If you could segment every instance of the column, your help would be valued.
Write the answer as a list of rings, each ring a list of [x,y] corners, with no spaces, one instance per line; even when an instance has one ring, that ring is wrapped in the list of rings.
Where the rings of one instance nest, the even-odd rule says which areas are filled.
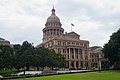
[[[71,65],[71,60],[70,62],[71,58],[71,54],[70,49],[69,47],[69,68],[73,67]]]
[[[74,61],[74,68],[76,68],[76,61]]]
[[[58,30],[58,35],[60,35],[60,30]]]
[[[71,61],[69,61],[69,68],[71,68]]]
[[[82,62],[78,61],[78,68],[81,68],[81,64],[80,63]]]
[[[73,47],[74,57],[74,61],[76,58],[75,47],[74,49]]]
[[[69,49],[69,59],[71,59],[71,55],[70,48]]]
[[[60,36],[61,34],[61,29],[60,31]]]
[[[56,30],[56,36],[57,34],[57,28]]]
[[[51,32],[49,28],[48,31],[48,33],[49,31],[48,36],[50,36]]]
[[[53,29],[51,29],[51,34],[53,37]]]

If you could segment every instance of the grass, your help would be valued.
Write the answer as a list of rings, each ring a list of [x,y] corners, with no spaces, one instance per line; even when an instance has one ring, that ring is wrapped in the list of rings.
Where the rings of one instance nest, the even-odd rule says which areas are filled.
[[[26,80],[120,80],[120,71],[101,71],[103,72],[98,73],[100,72],[93,72],[81,73],[67,74],[60,75],[46,76],[40,77],[26,78],[25,79]],[[21,79],[11,79],[14,80],[24,80],[23,78],[19,78]]]

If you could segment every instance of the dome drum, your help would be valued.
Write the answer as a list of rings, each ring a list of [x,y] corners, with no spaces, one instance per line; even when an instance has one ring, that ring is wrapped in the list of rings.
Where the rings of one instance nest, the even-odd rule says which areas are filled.
[[[59,22],[48,22],[44,25],[47,27],[61,27],[63,25]]]
[[[57,28],[53,27],[47,28],[49,27],[45,28],[44,27],[43,32],[45,31],[52,30],[50,29],[55,30],[60,30],[64,32],[64,29],[62,28],[55,27]]]

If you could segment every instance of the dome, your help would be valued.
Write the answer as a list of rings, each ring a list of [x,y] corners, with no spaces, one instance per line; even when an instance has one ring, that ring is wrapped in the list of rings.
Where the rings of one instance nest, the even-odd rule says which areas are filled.
[[[47,22],[60,22],[60,20],[55,14],[55,9],[54,8],[51,10],[52,12],[51,16],[48,17]]]
[[[60,22],[60,20],[56,15],[52,15],[48,17],[47,22]]]

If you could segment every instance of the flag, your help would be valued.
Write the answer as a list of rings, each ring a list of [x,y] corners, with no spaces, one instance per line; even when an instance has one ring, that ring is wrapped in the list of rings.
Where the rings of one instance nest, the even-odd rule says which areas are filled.
[[[74,26],[73,22],[72,24],[71,22],[71,26]]]

